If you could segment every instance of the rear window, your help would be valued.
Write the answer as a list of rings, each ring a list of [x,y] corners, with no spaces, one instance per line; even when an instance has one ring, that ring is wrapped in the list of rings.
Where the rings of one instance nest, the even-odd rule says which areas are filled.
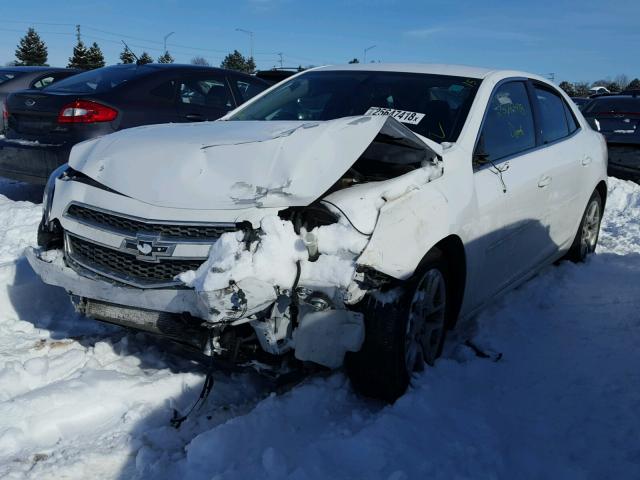
[[[133,65],[116,66],[101,68],[81,73],[54,83],[43,90],[48,91],[66,93],[79,93],[83,94],[100,93],[105,92],[122,85],[135,78],[150,73],[149,69],[132,64]]]
[[[630,97],[602,97],[604,98],[593,99],[583,110],[584,113],[640,113],[640,98]]]
[[[0,69],[0,84],[2,84],[19,76],[19,73],[8,71],[1,71]]]
[[[330,120],[343,117],[366,115],[381,115],[392,116],[415,132],[438,142],[455,142],[465,121],[481,80],[472,78],[427,74],[372,71],[317,71],[306,73],[284,82],[266,95],[238,111],[230,120]]]

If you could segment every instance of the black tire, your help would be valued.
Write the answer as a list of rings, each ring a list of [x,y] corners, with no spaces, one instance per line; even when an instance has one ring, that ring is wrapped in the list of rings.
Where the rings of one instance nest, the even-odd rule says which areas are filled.
[[[413,369],[408,369],[406,341],[408,337],[407,329],[413,300],[420,285],[429,271],[436,270],[441,274],[444,281],[444,320],[439,338],[435,340],[431,364],[441,354],[450,321],[448,296],[446,287],[451,282],[447,281],[448,269],[446,263],[439,254],[428,256],[415,276],[400,287],[398,296],[392,301],[384,303],[378,300],[373,295],[367,294],[357,307],[365,316],[365,339],[361,350],[355,353],[349,352],[345,359],[345,368],[354,388],[363,395],[391,402],[402,396],[408,387]],[[415,371],[424,367],[424,362],[417,359]]]
[[[593,193],[588,202],[584,212],[577,232],[573,242],[569,250],[565,256],[566,259],[575,263],[584,262],[587,257],[595,251],[599,235],[600,224],[602,219],[603,209],[603,201],[597,189]],[[597,211],[596,225],[591,225],[590,213],[594,207]],[[591,231],[592,228],[596,228],[594,232],[590,232],[592,237],[586,239],[587,230]]]

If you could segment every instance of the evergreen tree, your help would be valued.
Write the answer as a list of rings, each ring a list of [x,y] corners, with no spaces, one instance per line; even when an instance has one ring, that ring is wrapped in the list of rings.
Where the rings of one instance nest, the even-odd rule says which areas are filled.
[[[88,69],[92,69],[104,67],[105,63],[103,54],[100,48],[95,41],[87,51]]]
[[[136,59],[135,55],[131,51],[128,47],[124,47],[126,48],[121,52],[119,57],[120,59],[122,64],[130,64],[135,63]]]
[[[29,28],[25,36],[20,41],[15,52],[16,60],[17,58],[16,65],[23,66],[43,66],[47,65],[48,52],[45,44],[37,33],[34,28]]]
[[[138,62],[137,63],[141,65],[151,63],[153,63],[153,59],[145,50],[139,58]]]
[[[234,50],[233,52],[227,55],[221,63],[221,68],[229,69],[247,73],[252,73],[255,71],[256,67],[254,59],[252,57],[246,58],[237,50]]]
[[[256,70],[256,65],[253,57],[249,57],[246,61],[245,68],[245,72],[251,74],[255,72]]]
[[[576,95],[576,91],[572,83],[565,81],[564,81],[559,84],[560,88],[565,91],[566,94],[571,97],[575,97]]]
[[[86,70],[90,69],[89,62],[89,51],[84,44],[82,40],[78,39],[77,43],[73,50],[73,56],[69,58],[68,68],[78,68]]]
[[[193,58],[192,58],[190,63],[194,65],[209,66],[210,66],[209,62],[203,57],[201,56],[197,56]]]
[[[174,63],[174,59],[167,50],[165,53],[157,59],[158,63],[162,63],[166,64],[170,63]]]
[[[628,84],[627,89],[640,89],[640,79],[636,78],[635,78]]]

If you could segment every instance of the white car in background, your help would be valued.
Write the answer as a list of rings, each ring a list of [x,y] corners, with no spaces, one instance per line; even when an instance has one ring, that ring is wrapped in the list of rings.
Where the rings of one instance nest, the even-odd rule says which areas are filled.
[[[596,86],[589,89],[590,96],[591,95],[596,95],[609,94],[611,91],[607,88],[603,86]]]
[[[355,386],[363,393],[392,401],[406,390],[412,372],[434,362],[441,352],[447,329],[558,259],[582,260],[595,249],[606,195],[606,145],[601,135],[591,129],[567,95],[542,77],[526,73],[444,65],[371,65],[316,68],[276,85],[218,121],[209,123],[147,126],[119,132],[74,146],[68,166],[54,173],[46,189],[38,249],[29,252],[30,263],[46,283],[67,289],[80,313],[101,320],[160,334],[198,349],[222,361],[281,371],[307,361],[335,369],[344,364]]]

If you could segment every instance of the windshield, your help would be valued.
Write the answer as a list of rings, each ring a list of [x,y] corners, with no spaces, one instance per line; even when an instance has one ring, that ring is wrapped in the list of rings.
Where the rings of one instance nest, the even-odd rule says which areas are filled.
[[[102,93],[121,85],[138,76],[149,73],[148,69],[132,64],[130,65],[106,67],[93,70],[78,74],[59,81],[45,88],[45,91],[65,93]]]
[[[343,117],[365,115],[391,115],[417,133],[438,142],[455,142],[465,121],[481,80],[470,78],[425,74],[372,71],[312,71],[287,81],[266,95],[236,112],[228,120],[329,120]]]

